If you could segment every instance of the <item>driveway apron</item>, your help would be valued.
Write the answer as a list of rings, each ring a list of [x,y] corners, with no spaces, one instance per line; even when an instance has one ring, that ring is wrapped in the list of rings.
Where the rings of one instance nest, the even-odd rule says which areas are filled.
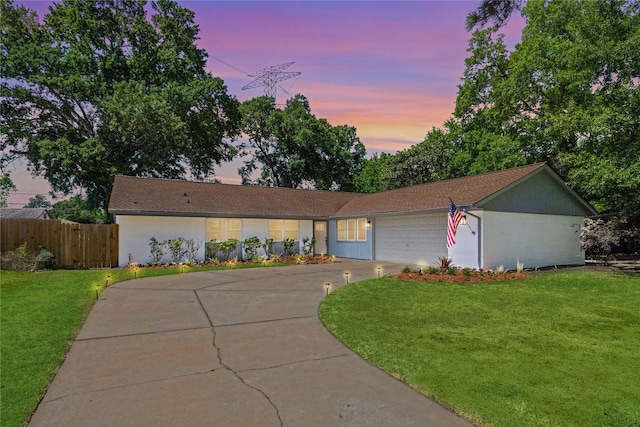
[[[365,362],[332,337],[323,327],[317,316],[318,307],[325,295],[324,283],[331,282],[332,290],[345,284],[348,271],[350,282],[376,277],[380,266],[383,273],[400,271],[398,264],[343,260],[339,263],[205,272],[140,279],[114,284],[101,295],[31,421],[30,426],[405,426],[471,426],[467,422],[390,376]]]

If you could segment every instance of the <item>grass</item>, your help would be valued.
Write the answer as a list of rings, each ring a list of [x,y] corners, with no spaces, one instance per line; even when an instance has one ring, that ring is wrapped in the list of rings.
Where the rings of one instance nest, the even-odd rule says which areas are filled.
[[[32,272],[0,271],[0,360],[1,398],[0,418],[2,426],[22,426],[27,422],[56,372],[96,299],[96,291],[101,292],[104,288],[108,274],[110,284],[135,278],[132,269],[111,269],[107,270],[57,271]],[[137,278],[181,273],[179,268],[163,268],[159,269],[138,269]],[[220,265],[194,268],[185,267],[185,272],[229,269]],[[235,268],[261,267],[265,266],[246,264]],[[269,264],[273,266],[284,264]]]
[[[345,287],[331,294],[320,307],[320,317],[327,328],[340,340],[365,359],[458,413],[479,424],[498,426],[640,426],[640,275],[631,276],[580,270],[565,270],[536,275],[528,279],[478,285],[437,283],[421,284],[388,279],[369,280]]]

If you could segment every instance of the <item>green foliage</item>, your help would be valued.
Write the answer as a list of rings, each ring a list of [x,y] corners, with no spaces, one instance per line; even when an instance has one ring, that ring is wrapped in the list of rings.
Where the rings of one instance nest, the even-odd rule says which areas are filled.
[[[185,244],[185,239],[180,237],[181,238],[167,240],[165,244],[174,263],[180,263],[186,253]]]
[[[229,260],[231,253],[233,253],[237,248],[240,243],[241,243],[239,239],[232,238],[220,243],[219,244],[219,251],[222,252],[223,256],[223,260]]]
[[[414,270],[407,265],[405,265],[401,271],[403,273],[412,273]]]
[[[295,240],[286,238],[282,241],[284,248],[284,252],[286,256],[289,256],[293,254],[293,249],[295,245]]]
[[[87,199],[85,199],[80,195],[76,195],[66,200],[64,200],[54,203],[50,211],[53,218],[58,219],[63,219],[80,223],[90,223],[103,224],[108,222],[108,215],[103,209],[94,207]]]
[[[9,173],[4,173],[0,178],[0,208],[7,206],[7,201],[10,191],[16,191],[17,189],[11,179]],[[0,168],[2,165],[0,162]]]
[[[354,191],[361,193],[374,193],[386,190],[382,183],[381,176],[386,162],[394,156],[385,152],[379,154],[375,152],[372,157],[364,160],[361,171],[357,174],[354,180]]]
[[[245,184],[294,188],[311,187],[317,189],[351,191],[355,188],[354,180],[361,169],[366,151],[364,146],[357,137],[355,128],[347,126],[332,126],[324,119],[318,119],[311,112],[308,100],[302,95],[297,95],[288,100],[284,109],[277,109],[273,98],[259,97],[244,102],[241,106],[243,132],[248,136],[249,142],[241,147],[243,153],[251,156],[238,171]],[[260,171],[259,177],[253,179],[255,171]]]
[[[308,237],[304,237],[302,241],[303,245],[302,247],[302,251],[304,255],[312,255],[314,248],[315,243],[316,245],[316,238],[314,237],[310,238]]]
[[[198,178],[212,173],[215,166],[233,157],[237,152],[229,140],[238,136],[240,119],[237,100],[228,94],[224,82],[205,71],[207,53],[196,45],[199,30],[191,11],[170,0],[160,0],[152,4],[152,16],[148,19],[144,1],[138,2],[84,1],[71,0],[54,4],[42,21],[34,12],[8,1],[0,2],[0,23],[2,30],[0,73],[4,78],[0,84],[0,125],[6,133],[0,144],[3,154],[1,166],[19,157],[26,158],[35,174],[42,174],[55,190],[67,194],[77,188],[84,188],[91,207],[106,207],[114,174],[176,178],[184,178],[188,173]]]
[[[638,356],[638,300],[640,296],[640,275],[624,275],[568,269],[533,275],[525,280],[476,285],[443,283],[421,284],[385,279],[366,280],[331,293],[319,308],[320,318],[331,333],[366,360],[458,413],[466,414],[479,425],[506,426],[631,426],[637,424],[640,405],[640,360]]]
[[[380,181],[381,189],[386,190],[393,189],[451,178],[459,175],[456,165],[453,161],[455,154],[454,147],[450,141],[450,136],[446,131],[433,128],[426,136],[424,141],[408,149],[399,152],[385,160],[380,169]]]
[[[52,269],[56,267],[56,260],[54,254],[43,247],[35,258],[36,268],[39,269]]]
[[[438,256],[438,264],[441,269],[447,269],[453,266],[453,261],[451,258],[444,256]]]
[[[265,252],[265,256],[268,258],[273,254],[274,240],[271,238],[265,238],[264,244],[262,244],[262,247]]]
[[[29,198],[28,203],[23,207],[26,208],[42,208],[49,209],[53,206],[52,205],[43,195],[39,194],[38,194],[33,197]]]
[[[262,244],[261,240],[256,236],[249,238],[245,239],[242,243],[243,244],[243,248],[247,255],[247,258],[253,261],[259,260],[259,256],[258,251]]]
[[[274,263],[276,263],[280,261],[281,259],[281,254],[277,253],[273,253],[272,255],[271,253],[270,261]]]
[[[155,265],[159,264],[161,260],[164,255],[166,246],[166,241],[159,241],[154,237],[152,237],[149,242],[150,250],[150,255],[151,263]]]
[[[545,160],[576,190],[600,211],[621,213],[635,223],[640,223],[640,116],[640,108],[640,2],[619,0],[551,1],[483,0],[476,11],[468,17],[468,27],[480,28],[471,35],[465,67],[452,118],[440,129],[432,129],[421,143],[398,153],[386,161],[380,174],[382,188],[388,189],[514,167]],[[521,11],[526,21],[521,40],[510,53],[498,29],[517,11]]]
[[[35,254],[29,249],[28,244],[25,242],[19,246],[19,247],[12,251],[3,252],[0,256],[0,268],[5,270],[32,271],[36,269]]]
[[[530,1],[521,9],[526,22],[521,41],[512,53],[508,53],[501,36],[495,36],[492,29],[474,32],[469,45],[471,55],[467,60],[464,78],[459,90],[453,124],[458,136],[455,142],[467,154],[466,169],[472,173],[539,161],[548,161],[578,191],[601,210],[622,211],[633,217],[640,212],[640,160],[640,115],[631,113],[640,109],[640,53],[639,49],[640,2],[594,0],[590,1]]]

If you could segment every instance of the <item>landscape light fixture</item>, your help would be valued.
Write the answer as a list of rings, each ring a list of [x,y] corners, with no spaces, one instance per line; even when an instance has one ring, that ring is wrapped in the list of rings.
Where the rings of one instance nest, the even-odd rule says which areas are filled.
[[[137,266],[135,266],[134,269],[134,278],[137,279]]]
[[[345,272],[344,274],[346,278],[346,284],[349,284],[349,272]]]
[[[377,270],[378,278],[382,277],[381,276],[381,267],[377,267]]]
[[[107,275],[106,278],[105,288],[108,287],[109,283],[110,275]]]
[[[328,296],[331,285],[332,284],[328,282],[324,284],[326,291],[326,296]]]

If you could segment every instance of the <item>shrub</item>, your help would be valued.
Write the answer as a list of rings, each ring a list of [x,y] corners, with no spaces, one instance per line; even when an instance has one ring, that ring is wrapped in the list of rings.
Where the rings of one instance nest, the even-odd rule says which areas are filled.
[[[209,260],[213,260],[220,261],[216,258],[217,253],[221,251],[220,246],[221,246],[221,242],[217,242],[215,239],[211,239],[205,246],[205,257]]]
[[[271,238],[265,238],[265,241],[262,247],[265,252],[266,258],[270,257],[273,252],[274,240]]]
[[[429,274],[437,274],[439,271],[440,270],[436,267],[430,267],[425,271]]]
[[[257,237],[252,237],[247,239],[242,242],[245,251],[247,255],[247,258],[253,261],[259,261],[259,256],[258,251],[261,246],[261,240]]]
[[[152,264],[155,265],[159,264],[163,256],[164,256],[166,243],[165,241],[160,242],[154,237],[152,237],[149,242],[150,250],[150,259]]]
[[[290,256],[293,254],[293,248],[296,242],[292,239],[285,239],[281,242],[283,243],[285,255]]]
[[[516,270],[519,274],[520,273],[524,272],[524,263],[521,263],[518,259],[516,265]]]
[[[13,251],[9,251],[2,254],[0,261],[0,266],[4,269],[10,270],[31,271],[35,270],[36,266],[35,258],[34,254],[30,251],[26,242],[25,242]]]
[[[640,227],[625,217],[618,218],[613,217],[606,220],[600,219],[597,220],[587,219],[584,225],[581,229],[581,238],[583,247],[587,258],[597,258],[608,259],[617,254],[623,253],[630,254],[640,251]]]
[[[177,263],[181,262],[182,258],[186,254],[185,245],[185,239],[180,237],[180,238],[175,239],[167,241],[166,244],[170,253],[173,263]]]
[[[271,256],[270,260],[275,263],[279,262],[281,259],[281,255],[278,253],[273,253]]]
[[[413,272],[413,268],[412,270],[407,264],[402,270],[401,272],[404,273],[411,273]]]
[[[43,247],[35,259],[37,269],[52,269],[56,267],[56,262],[54,254]]]
[[[186,261],[196,262],[197,255],[203,243],[203,240],[188,239],[184,241],[184,246]]]
[[[451,258],[443,256],[439,256],[438,259],[438,263],[440,268],[442,269],[446,269],[451,267],[452,265],[453,267],[453,261]]]
[[[219,249],[223,254],[223,260],[229,260],[231,253],[235,251],[241,242],[237,239],[231,238],[219,244]],[[237,259],[236,257],[234,265],[237,264]]]
[[[308,237],[304,237],[303,240],[303,253],[306,255],[310,255],[313,251],[314,246],[316,242],[316,238],[314,237],[310,238]]]

